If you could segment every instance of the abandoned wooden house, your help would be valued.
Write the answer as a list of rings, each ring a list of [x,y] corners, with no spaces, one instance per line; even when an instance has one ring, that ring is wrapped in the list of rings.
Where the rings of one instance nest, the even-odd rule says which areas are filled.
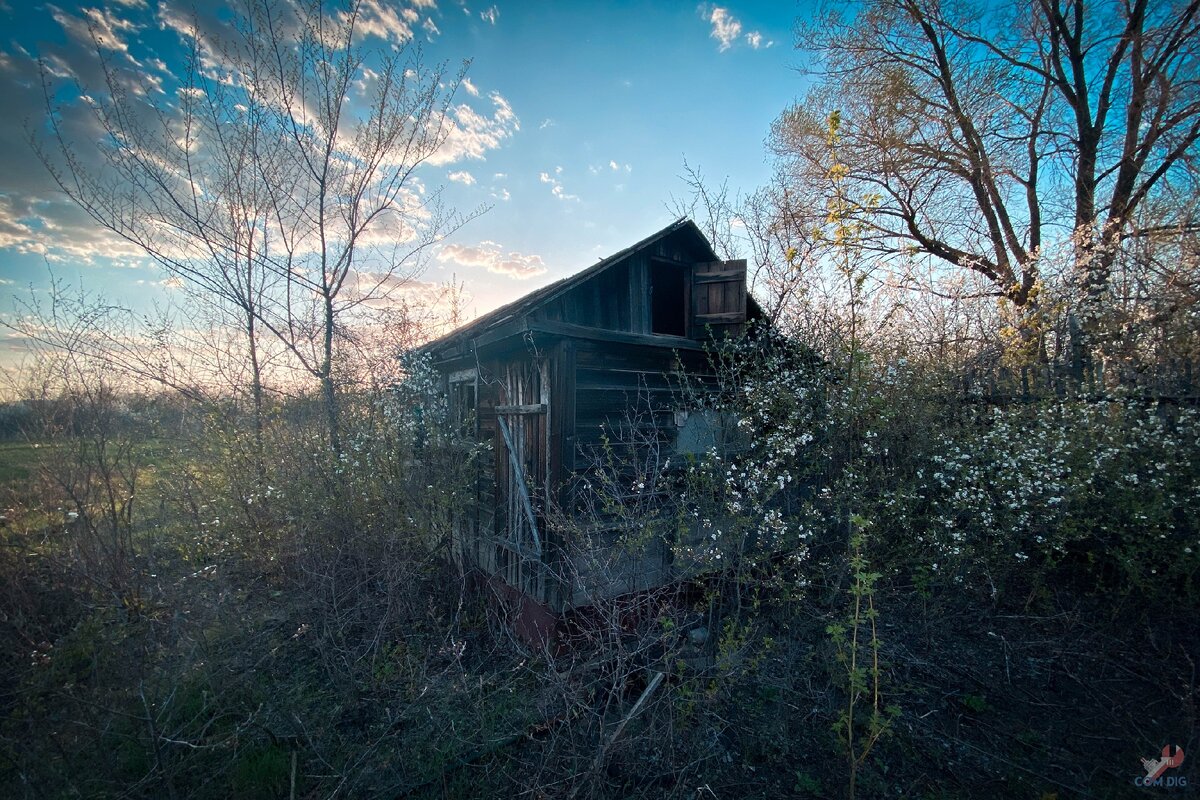
[[[665,453],[699,452],[712,440],[711,419],[679,407],[678,380],[682,372],[701,374],[708,365],[705,343],[713,338],[740,334],[761,311],[747,292],[746,261],[721,261],[696,225],[685,218],[574,275],[533,292],[421,348],[437,365],[455,426],[493,446],[479,473],[475,506],[457,526],[455,549],[467,568],[478,570],[514,610],[516,631],[533,642],[551,636],[560,614],[601,600],[678,581],[684,568],[673,560],[669,541],[652,543],[633,553],[615,554],[619,526],[561,524],[586,504],[586,475],[604,438],[645,410]]]

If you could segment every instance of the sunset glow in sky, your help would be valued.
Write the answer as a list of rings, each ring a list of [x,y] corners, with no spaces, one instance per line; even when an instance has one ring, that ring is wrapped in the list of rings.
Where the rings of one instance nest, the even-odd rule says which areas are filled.
[[[484,205],[488,210],[439,246],[420,280],[437,283],[456,276],[471,294],[470,312],[479,314],[578,270],[656,230],[672,219],[671,201],[688,193],[680,177],[686,162],[718,182],[727,178],[732,190],[751,191],[769,176],[764,141],[772,121],[803,88],[791,30],[808,9],[804,2],[657,3],[511,2],[480,0],[370,0],[363,8],[376,44],[409,40],[422,46],[426,62],[472,60],[452,113],[456,129],[450,145],[418,171],[425,187],[443,186],[446,202],[466,212]],[[147,307],[173,289],[165,274],[131,247],[102,232],[57,189],[28,143],[46,115],[36,61],[40,56],[55,76],[77,80],[85,90],[100,77],[88,25],[104,37],[111,58],[136,66],[151,79],[169,82],[183,50],[178,31],[194,4],[180,0],[111,0],[106,3],[47,3],[0,0],[0,105],[5,116],[0,133],[0,314],[13,314],[18,299],[45,288],[52,273],[131,307]],[[220,15],[217,4],[198,3],[198,13]],[[11,363],[16,345],[9,341],[1,360]]]

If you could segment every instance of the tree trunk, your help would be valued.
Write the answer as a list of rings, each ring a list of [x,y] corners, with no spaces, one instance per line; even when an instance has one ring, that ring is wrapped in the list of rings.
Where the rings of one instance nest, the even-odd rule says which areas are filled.
[[[341,447],[337,399],[332,372],[335,317],[332,294],[326,293],[324,300],[324,324],[323,359],[320,376],[322,392],[325,408],[331,450],[339,456],[341,452]]]
[[[254,451],[253,455],[255,472],[259,490],[263,489],[266,484],[264,457],[264,403],[261,365],[257,347],[255,314],[251,311],[247,311],[248,348],[251,367],[251,388],[253,415]]]

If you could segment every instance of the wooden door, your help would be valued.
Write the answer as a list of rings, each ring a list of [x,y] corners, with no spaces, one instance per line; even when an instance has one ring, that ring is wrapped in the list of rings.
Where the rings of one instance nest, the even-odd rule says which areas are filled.
[[[497,496],[497,572],[506,583],[539,600],[544,591],[543,538],[548,459],[548,435],[549,387],[544,360],[511,363],[505,367],[501,403],[496,406],[497,432],[495,443],[495,460]]]

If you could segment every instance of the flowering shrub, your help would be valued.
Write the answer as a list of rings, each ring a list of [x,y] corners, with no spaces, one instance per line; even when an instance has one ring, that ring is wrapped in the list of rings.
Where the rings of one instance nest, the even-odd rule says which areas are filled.
[[[808,553],[823,542],[828,553],[842,552],[849,518],[856,513],[876,522],[878,556],[895,578],[963,584],[983,589],[994,598],[1005,593],[1024,596],[1049,578],[1075,577],[1108,588],[1193,591],[1200,558],[1200,413],[1195,408],[1159,406],[1131,396],[1055,398],[1033,403],[992,406],[956,395],[936,369],[899,358],[883,364],[862,354],[845,365],[819,360],[792,343],[761,339],[726,343],[712,358],[718,392],[691,391],[690,403],[722,415],[732,426],[719,445],[689,460],[682,476],[665,469],[658,480],[671,488],[677,513],[702,534],[682,547],[686,555],[717,565],[747,551]]]
[[[1035,577],[1067,561],[1084,568],[1096,579],[1142,590],[1195,579],[1200,538],[1196,521],[1200,512],[1200,415],[1195,408],[1159,409],[1129,397],[1099,400],[1069,399],[1019,406],[988,408],[931,437],[921,465],[890,506],[892,525],[913,531],[915,541],[931,557],[930,570],[998,580],[1020,573]]]
[[[803,497],[825,468],[831,452],[825,424],[826,378],[823,366],[808,353],[769,336],[726,341],[709,355],[713,374],[706,380],[685,376],[680,403],[714,427],[713,442],[704,452],[684,455],[674,470],[664,469],[658,480],[668,488],[677,527],[691,535],[680,537],[678,545],[682,558],[711,566],[729,565],[736,559],[789,551],[798,562],[806,556],[806,542],[819,525],[811,505]]]

